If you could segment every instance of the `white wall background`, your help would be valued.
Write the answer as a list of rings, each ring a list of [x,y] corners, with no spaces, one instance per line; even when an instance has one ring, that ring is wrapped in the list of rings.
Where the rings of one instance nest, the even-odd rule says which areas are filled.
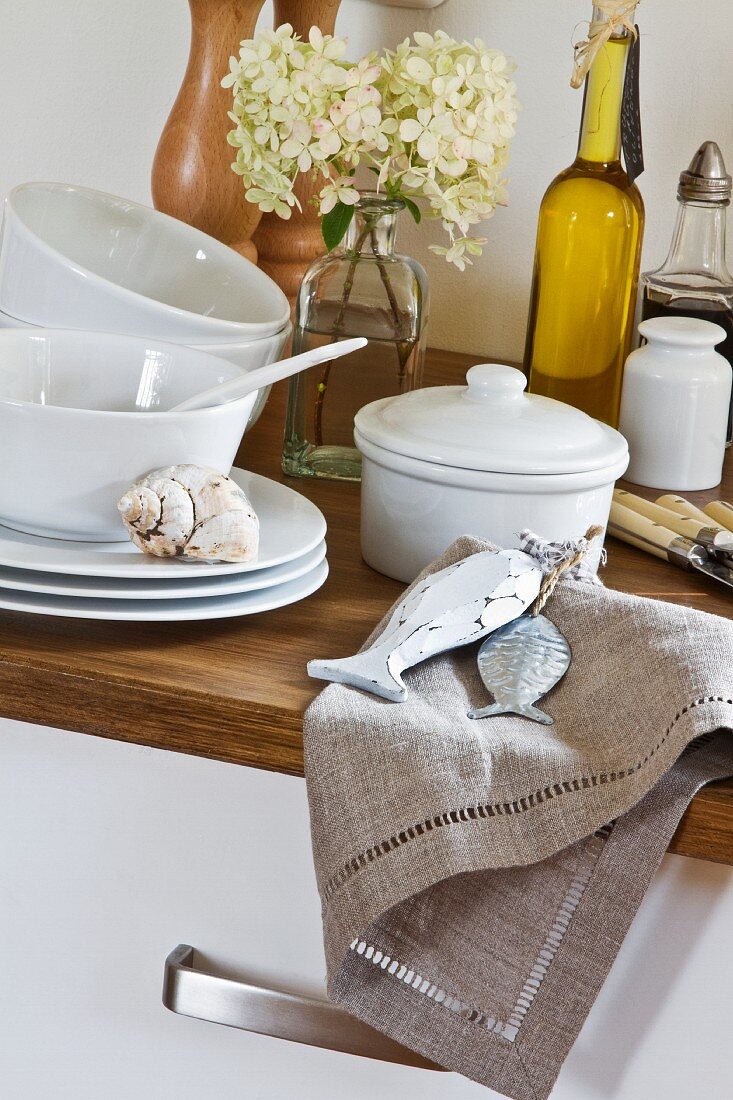
[[[0,0],[0,193],[27,179],[50,179],[78,182],[149,202],[149,171],[159,134],[180,82],[188,51],[188,10],[185,0]],[[523,111],[510,165],[510,205],[488,225],[489,244],[481,261],[463,276],[429,253],[426,245],[442,235],[437,227],[403,228],[401,243],[427,266],[434,293],[429,341],[436,346],[517,359],[522,355],[538,204],[547,183],[574,158],[582,93],[570,90],[571,41],[576,24],[589,16],[592,0],[448,0],[432,12],[380,7],[362,0],[343,0],[336,30],[350,37],[350,56],[399,41],[415,28],[444,29],[458,38],[478,36],[514,56]],[[639,181],[648,210],[643,266],[657,266],[666,252],[674,221],[676,178],[702,140],[717,139],[733,168],[733,5],[730,0],[644,0],[638,13],[642,31],[642,102],[647,171]]]

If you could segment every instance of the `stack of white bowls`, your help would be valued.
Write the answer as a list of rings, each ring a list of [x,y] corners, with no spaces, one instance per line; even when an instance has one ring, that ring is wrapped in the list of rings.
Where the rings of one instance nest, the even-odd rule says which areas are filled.
[[[318,509],[294,490],[263,477],[231,468],[244,432],[255,422],[267,396],[267,388],[252,391],[203,408],[179,410],[178,405],[280,359],[291,332],[289,303],[278,287],[257,267],[226,246],[182,222],[135,203],[81,187],[31,182],[13,190],[6,201],[0,256],[0,568],[0,608],[30,613],[132,621],[187,620],[249,615],[289,604],[314,592],[327,579],[325,520]],[[252,503],[260,522],[259,556],[253,561],[234,563],[152,558],[131,545],[115,505],[122,492],[152,469],[189,462],[230,474]]]
[[[28,183],[13,189],[6,199],[0,258],[0,328],[34,326],[124,334],[185,345],[213,354],[247,371],[278,360],[290,335],[290,306],[280,288],[256,266],[220,242],[178,220],[128,200],[78,186],[54,183]],[[244,430],[256,421],[267,397],[264,390],[254,403]]]
[[[327,579],[325,520],[315,505],[287,486],[231,466],[258,391],[190,411],[177,407],[203,392],[242,378],[239,366],[191,347],[129,335],[39,328],[7,328],[0,335],[0,608],[28,613],[129,621],[178,621],[249,615],[294,603],[316,591]],[[179,463],[191,463],[227,472],[247,497],[260,520],[258,557],[246,562],[203,562],[185,558],[185,541],[205,518],[193,513],[180,522],[182,556],[160,559],[142,552],[130,543],[116,507],[120,495],[146,472]]]

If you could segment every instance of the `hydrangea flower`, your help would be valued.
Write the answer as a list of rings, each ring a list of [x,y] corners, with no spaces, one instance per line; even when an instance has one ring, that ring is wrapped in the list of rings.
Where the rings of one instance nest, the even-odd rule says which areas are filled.
[[[354,188],[352,176],[341,176],[330,180],[320,192],[320,208],[322,215],[330,212],[338,202],[348,206],[354,206],[358,200],[359,196],[358,191]]]
[[[359,197],[352,178],[358,163],[365,162],[377,173],[377,185],[394,198],[402,198],[417,217],[420,202],[428,215],[441,220],[449,238],[449,245],[431,247],[462,271],[481,250],[486,239],[469,235],[471,227],[492,216],[497,206],[506,201],[504,174],[519,108],[512,76],[513,64],[499,51],[488,48],[482,41],[458,42],[440,30],[434,35],[420,31],[380,57],[372,53],[353,64],[345,61],[346,41],[312,28],[305,42],[286,24],[241,43],[239,58],[232,58],[222,85],[233,88],[232,128],[228,140],[237,153],[233,169],[242,176],[247,200],[286,219],[298,203],[292,186],[300,173],[320,173],[324,180],[316,201],[324,218],[351,210]],[[340,218],[340,233],[348,222]]]

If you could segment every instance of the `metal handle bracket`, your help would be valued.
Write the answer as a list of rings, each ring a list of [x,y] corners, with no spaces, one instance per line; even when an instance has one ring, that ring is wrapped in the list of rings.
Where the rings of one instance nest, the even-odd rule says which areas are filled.
[[[209,974],[195,966],[195,948],[180,943],[165,959],[162,1001],[165,1007],[175,1013],[308,1045],[426,1069],[438,1070],[442,1068],[394,1041],[327,1001],[269,989]]]

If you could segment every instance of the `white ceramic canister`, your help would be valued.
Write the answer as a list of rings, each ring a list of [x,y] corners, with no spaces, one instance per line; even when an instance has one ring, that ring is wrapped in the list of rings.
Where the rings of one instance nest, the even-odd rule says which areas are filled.
[[[367,563],[384,574],[408,583],[456,538],[466,534],[483,537],[505,547],[518,545],[518,533],[526,527],[553,541],[581,536],[591,524],[606,528],[614,483],[628,465],[628,448],[621,434],[567,404],[524,392],[527,380],[519,369],[487,363],[468,370],[467,385],[427,388],[374,402],[359,410],[355,420],[355,442],[363,457],[361,535],[362,554]]]
[[[627,478],[638,484],[658,489],[697,490],[712,488],[720,483],[725,450],[732,375],[730,364],[714,348],[726,338],[725,329],[708,321],[684,316],[663,316],[642,321],[638,332],[648,342],[629,356],[625,366],[619,426],[629,442],[630,456]]]

